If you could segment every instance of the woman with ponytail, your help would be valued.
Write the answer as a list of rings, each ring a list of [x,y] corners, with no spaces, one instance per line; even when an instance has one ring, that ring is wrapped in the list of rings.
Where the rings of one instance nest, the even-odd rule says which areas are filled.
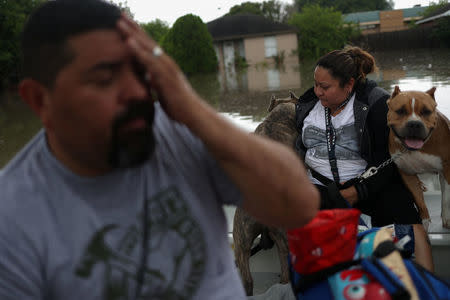
[[[387,104],[389,93],[378,87],[374,81],[367,79],[367,75],[377,70],[374,56],[357,47],[347,47],[341,50],[335,50],[318,59],[314,72],[314,86],[303,94],[296,105],[296,123],[299,134],[295,147],[307,166],[310,179],[317,187],[321,195],[321,209],[354,206],[371,217],[372,226],[378,227],[390,224],[413,224],[416,241],[415,250],[417,261],[430,270],[433,269],[430,244],[418,213],[414,205],[413,196],[404,184],[394,163],[378,170],[377,174],[361,182],[355,178],[369,168],[373,166],[377,167],[390,158],[388,147]]]

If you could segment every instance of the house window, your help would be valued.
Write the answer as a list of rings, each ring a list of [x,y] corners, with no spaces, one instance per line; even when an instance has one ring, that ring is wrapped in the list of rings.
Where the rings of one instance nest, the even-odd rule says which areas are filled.
[[[280,75],[279,70],[275,69],[268,69],[267,72],[267,77],[268,89],[271,90],[278,90],[280,87]]]
[[[245,48],[243,40],[240,40],[236,42],[237,54],[241,57],[245,58]]]
[[[265,57],[269,57],[276,56],[277,54],[277,44],[276,37],[274,36],[267,36],[269,37],[265,37],[264,41],[265,49]]]
[[[376,25],[375,24],[372,24],[368,25],[361,25],[360,28],[361,30],[372,29],[376,28]]]

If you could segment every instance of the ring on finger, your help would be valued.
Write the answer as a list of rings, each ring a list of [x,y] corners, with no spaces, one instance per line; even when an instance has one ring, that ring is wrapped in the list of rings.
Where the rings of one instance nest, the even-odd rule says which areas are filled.
[[[157,46],[155,46],[152,51],[153,56],[156,57],[160,57],[163,53],[163,49],[162,51],[161,47]]]

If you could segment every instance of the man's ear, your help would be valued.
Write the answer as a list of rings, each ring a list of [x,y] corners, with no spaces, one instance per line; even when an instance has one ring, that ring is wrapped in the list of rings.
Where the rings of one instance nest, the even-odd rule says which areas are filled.
[[[28,105],[41,120],[44,126],[47,127],[49,120],[48,96],[49,92],[47,88],[43,85],[37,81],[33,79],[26,78],[20,82],[19,87],[19,93],[21,97]]]

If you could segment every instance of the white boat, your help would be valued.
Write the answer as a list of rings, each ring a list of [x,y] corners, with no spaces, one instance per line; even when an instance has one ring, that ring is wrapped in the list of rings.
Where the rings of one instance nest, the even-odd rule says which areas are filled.
[[[440,215],[441,209],[441,196],[437,176],[432,175],[428,176],[421,176],[422,180],[429,190],[424,193],[425,200],[431,216],[431,223],[428,232],[432,247],[432,252],[435,270],[436,275],[450,283],[450,229],[443,228]],[[250,268],[254,282],[254,295],[263,293],[274,284],[279,283],[280,265],[275,245],[272,249],[260,251],[250,258]],[[235,207],[225,207],[225,212],[227,217],[228,223],[230,245],[233,244],[232,230]],[[259,243],[257,238],[255,244]]]

